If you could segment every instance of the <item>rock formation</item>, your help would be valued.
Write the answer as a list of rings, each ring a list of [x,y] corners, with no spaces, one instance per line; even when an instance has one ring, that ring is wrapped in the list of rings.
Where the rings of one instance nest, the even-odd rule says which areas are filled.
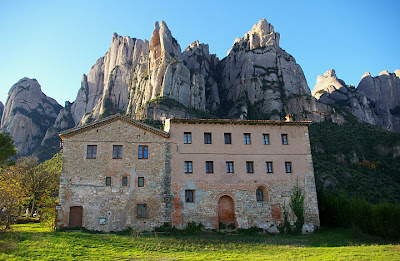
[[[81,85],[74,103],[66,102],[65,109],[43,94],[37,81],[24,78],[11,88],[1,122],[1,130],[12,135],[19,150],[19,155],[27,155],[36,150],[35,155],[42,159],[46,151],[57,152],[59,140],[57,132],[116,113],[122,113],[136,119],[162,120],[166,118],[202,118],[207,117],[261,119],[283,119],[288,114],[293,114],[295,120],[310,120],[319,122],[329,119],[337,123],[344,123],[346,116],[354,115],[362,121],[381,126],[391,130],[400,131],[400,69],[391,74],[385,71],[375,78],[366,73],[357,89],[337,78],[334,70],[327,71],[324,75],[318,77],[312,96],[301,67],[296,62],[294,58],[279,46],[280,36],[265,19],[261,19],[252,29],[241,38],[237,38],[225,58],[221,61],[213,54],[209,54],[209,46],[195,41],[183,51],[164,21],[156,22],[150,41],[121,36],[113,34],[110,48],[104,57],[99,58],[87,74],[82,77]]]
[[[0,125],[1,127],[1,122],[2,114],[4,109],[4,105],[0,100]]]
[[[284,104],[286,99],[292,95],[310,95],[310,91],[307,84],[304,74],[300,66],[296,62],[294,58],[279,47],[279,34],[275,32],[273,26],[264,19],[262,19],[242,38],[236,39],[226,58],[222,60],[221,64],[222,70],[221,81],[222,93],[224,93],[223,106],[228,109],[226,117],[232,118],[249,118],[253,107],[262,114],[262,118],[277,119],[282,119],[285,115]]]
[[[9,92],[7,101],[4,108],[1,123],[1,132],[10,134],[13,137],[15,146],[17,147],[19,156],[26,155],[30,155],[33,151],[41,142],[48,128],[52,126],[56,118],[62,107],[53,99],[48,97],[41,91],[41,87],[35,79],[23,78],[15,84],[12,87]]]
[[[357,88],[345,84],[343,80],[338,79],[334,70],[329,70],[323,75],[318,76],[317,81],[312,93],[320,102],[327,104],[332,104],[348,110],[356,117],[360,120],[368,123],[383,127],[389,130],[396,131],[400,131],[400,70],[396,70],[392,75],[386,71],[381,72],[377,77],[371,77],[369,72],[364,75]]]

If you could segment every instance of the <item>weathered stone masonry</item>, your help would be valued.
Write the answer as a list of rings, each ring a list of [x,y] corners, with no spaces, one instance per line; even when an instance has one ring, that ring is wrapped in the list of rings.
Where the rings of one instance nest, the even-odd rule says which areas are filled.
[[[283,206],[288,206],[293,188],[297,184],[304,190],[305,200],[305,229],[310,231],[319,225],[319,219],[311,154],[307,126],[309,122],[258,121],[218,120],[166,120],[165,132],[119,115],[115,115],[95,122],[60,133],[64,143],[63,166],[60,190],[60,207],[58,218],[58,225],[63,226],[81,225],[89,229],[109,231],[131,227],[137,231],[150,230],[167,222],[174,226],[185,227],[188,222],[200,222],[207,228],[218,228],[221,223],[231,223],[238,228],[261,227],[270,231],[276,231],[276,226],[282,222],[283,216],[282,212]],[[87,145],[97,145],[96,159],[87,159]],[[113,145],[122,145],[122,159],[113,159]],[[138,146],[148,146],[148,159],[139,159]],[[205,161],[213,161],[213,173],[205,173]],[[212,144],[204,144],[204,132],[212,134]],[[227,173],[225,164],[229,161],[234,163],[234,173]],[[146,210],[145,217],[138,217],[138,205],[145,206]],[[232,137],[232,144],[224,144],[224,133],[230,133]],[[251,134],[251,144],[243,144],[243,133]],[[266,161],[273,162],[273,173],[266,173]],[[192,163],[192,171],[185,174],[184,167],[185,161]],[[289,141],[289,145],[282,145],[281,134],[287,134]],[[270,144],[264,146],[262,138],[265,133],[269,134]],[[284,165],[290,161],[292,168],[291,173],[286,173]],[[190,133],[191,139],[189,144],[184,142],[184,133]],[[247,161],[255,168],[249,174],[246,168]],[[185,198],[188,191],[194,195],[190,201]],[[142,188],[138,185],[138,177],[145,181]],[[257,200],[258,189],[262,191],[262,200]],[[111,185],[106,185],[106,177],[111,177]],[[121,182],[124,176],[128,179],[125,187]]]

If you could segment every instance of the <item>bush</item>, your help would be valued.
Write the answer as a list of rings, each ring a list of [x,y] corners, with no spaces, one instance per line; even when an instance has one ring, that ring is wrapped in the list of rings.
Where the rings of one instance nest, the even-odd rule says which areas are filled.
[[[400,203],[395,203],[383,202],[375,204],[367,202],[364,198],[358,197],[349,198],[346,193],[343,191],[337,195],[328,192],[324,192],[320,195],[319,200],[320,217],[322,225],[334,226],[357,229],[365,233],[384,237],[385,238],[393,240],[400,240]]]

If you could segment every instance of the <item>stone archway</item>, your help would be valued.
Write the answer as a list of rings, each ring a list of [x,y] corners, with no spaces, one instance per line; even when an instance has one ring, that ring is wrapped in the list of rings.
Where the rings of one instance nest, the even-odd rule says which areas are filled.
[[[218,223],[223,223],[224,225],[228,225],[235,224],[235,210],[234,203],[233,199],[229,196],[225,195],[225,196],[220,197],[218,201]]]

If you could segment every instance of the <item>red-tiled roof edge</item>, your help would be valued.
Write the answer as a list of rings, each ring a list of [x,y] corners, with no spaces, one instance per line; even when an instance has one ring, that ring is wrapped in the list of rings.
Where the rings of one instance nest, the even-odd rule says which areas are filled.
[[[296,121],[274,120],[252,120],[230,119],[189,119],[171,118],[170,121],[172,123],[211,123],[230,124],[228,123],[237,124],[262,124],[281,125],[308,125],[312,124],[312,121]]]

